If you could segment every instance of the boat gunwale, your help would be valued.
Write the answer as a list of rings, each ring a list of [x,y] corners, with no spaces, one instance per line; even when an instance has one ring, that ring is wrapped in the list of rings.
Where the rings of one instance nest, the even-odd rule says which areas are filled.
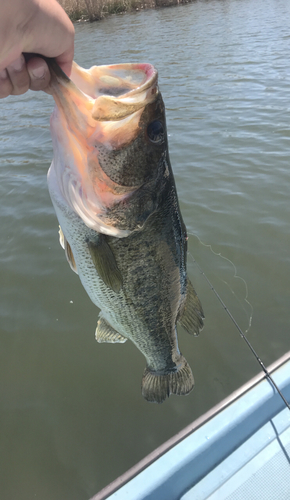
[[[104,500],[114,493],[166,453],[179,443],[189,436],[198,429],[248,392],[265,379],[272,385],[265,372],[261,371],[251,379],[233,392],[219,403],[214,406],[183,429],[154,450],[136,464],[106,486],[89,500]],[[282,367],[286,362],[290,360],[290,350],[282,356],[267,368],[269,374],[274,373],[277,369]]]

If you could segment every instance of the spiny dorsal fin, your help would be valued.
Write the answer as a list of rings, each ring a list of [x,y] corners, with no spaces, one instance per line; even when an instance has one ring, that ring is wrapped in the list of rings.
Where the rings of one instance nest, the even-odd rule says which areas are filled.
[[[188,333],[197,336],[203,327],[203,323],[204,315],[202,307],[199,299],[189,279],[188,278],[187,285],[187,292],[185,304],[180,316],[177,321],[186,329]]]
[[[65,251],[65,254],[68,262],[72,270],[77,274],[79,274],[78,273],[74,257],[70,246],[66,239],[60,226],[59,227],[59,238],[60,244]]]
[[[122,280],[122,276],[118,268],[116,260],[112,250],[107,241],[105,235],[98,234],[98,237],[92,241],[93,240],[88,240],[87,243],[93,262],[98,273],[100,277],[108,287],[112,289],[116,293],[120,291],[123,282]]]
[[[97,328],[95,334],[95,336],[96,340],[100,343],[122,343],[126,342],[127,339],[116,331],[107,321],[106,319],[101,316],[99,320],[98,319]]]

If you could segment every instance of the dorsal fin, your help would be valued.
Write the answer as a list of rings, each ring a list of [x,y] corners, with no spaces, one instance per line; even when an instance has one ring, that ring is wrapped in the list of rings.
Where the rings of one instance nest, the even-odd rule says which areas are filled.
[[[188,278],[187,285],[187,291],[186,300],[182,311],[179,318],[178,317],[178,322],[186,329],[188,333],[197,336],[203,327],[203,323],[204,315],[202,307],[199,299],[189,279]]]
[[[115,257],[111,248],[107,241],[106,236],[98,233],[98,236],[93,240],[87,240],[87,244],[91,255],[92,260],[98,273],[100,277],[104,282],[107,286],[117,293],[120,291],[123,282],[121,273],[119,271]]]

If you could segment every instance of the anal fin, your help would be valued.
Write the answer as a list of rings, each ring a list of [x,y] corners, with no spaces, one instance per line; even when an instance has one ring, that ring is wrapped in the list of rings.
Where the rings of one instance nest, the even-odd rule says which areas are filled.
[[[122,343],[126,342],[127,339],[116,331],[107,321],[104,317],[100,317],[97,324],[97,328],[95,333],[95,337],[98,342],[101,343]]]
[[[204,315],[202,307],[199,299],[189,279],[188,278],[187,285],[187,294],[185,303],[182,311],[179,318],[178,317],[178,322],[186,329],[188,333],[197,336],[203,327],[203,323]]]

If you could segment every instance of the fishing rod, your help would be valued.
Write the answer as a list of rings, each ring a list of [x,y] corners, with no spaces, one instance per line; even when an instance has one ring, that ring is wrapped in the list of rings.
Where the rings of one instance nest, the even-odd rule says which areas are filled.
[[[239,332],[241,337],[246,343],[260,365],[266,376],[269,381],[276,390],[279,395],[290,412],[290,405],[283,395],[282,393],[269,372],[251,344],[245,335],[237,322],[214,287],[198,263],[191,254],[193,260],[199,269],[200,272],[203,276],[221,304],[224,309]]]

